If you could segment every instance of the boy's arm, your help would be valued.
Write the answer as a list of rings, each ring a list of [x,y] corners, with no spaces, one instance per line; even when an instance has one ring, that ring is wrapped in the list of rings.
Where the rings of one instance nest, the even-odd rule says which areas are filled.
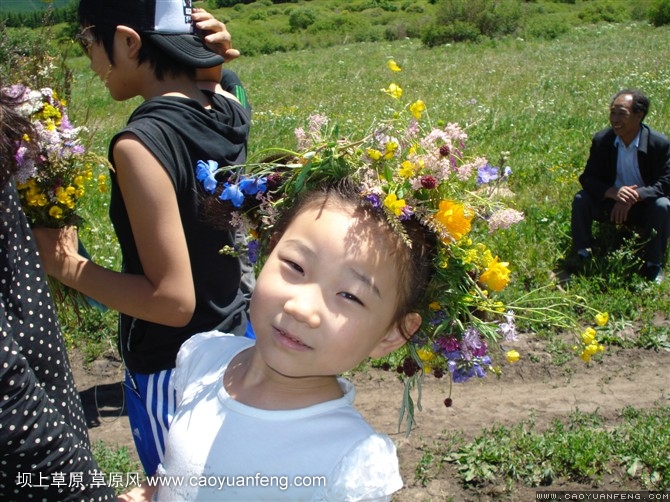
[[[220,22],[204,9],[194,7],[192,15],[194,26],[201,36],[203,40],[210,49],[224,57],[227,62],[240,56],[240,52],[232,47],[231,36],[224,23]],[[217,85],[221,80],[222,64],[209,68],[198,68],[196,71],[196,80],[202,82],[213,82]]]

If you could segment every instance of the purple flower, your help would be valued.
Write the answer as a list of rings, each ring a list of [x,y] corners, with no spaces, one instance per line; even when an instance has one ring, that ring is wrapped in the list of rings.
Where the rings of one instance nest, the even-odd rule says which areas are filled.
[[[207,161],[199,160],[196,166],[196,176],[197,180],[201,181],[205,190],[210,193],[214,193],[217,185],[217,181],[214,176],[214,172],[218,169],[218,164],[216,161],[212,160]]]
[[[219,199],[224,201],[229,200],[232,202],[233,206],[237,208],[241,207],[244,201],[244,195],[240,189],[239,185],[233,184],[226,182],[223,186],[223,192],[219,195]]]
[[[499,169],[487,163],[486,165],[479,168],[477,176],[477,184],[483,184],[491,182],[499,178]]]
[[[487,348],[486,342],[480,335],[479,331],[475,327],[470,327],[466,329],[464,335],[463,344],[465,348],[464,352],[469,351],[472,356],[477,357],[481,357],[485,356]]]
[[[365,195],[364,200],[368,202],[372,207],[376,209],[381,207],[381,201],[380,197],[376,194],[369,194]]]
[[[256,239],[249,241],[248,246],[248,257],[251,263],[251,264],[255,264],[258,259],[260,248],[260,242]]]
[[[398,218],[402,221],[403,220],[409,220],[413,216],[414,212],[410,205],[407,205],[402,208],[401,213]]]

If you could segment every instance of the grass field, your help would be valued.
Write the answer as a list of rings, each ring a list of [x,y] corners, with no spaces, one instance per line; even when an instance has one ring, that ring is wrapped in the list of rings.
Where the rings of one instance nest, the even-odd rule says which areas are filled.
[[[649,95],[652,103],[647,123],[664,132],[670,132],[670,98],[666,95],[669,82],[667,28],[653,28],[646,24],[602,25],[579,28],[559,39],[550,41],[511,39],[480,44],[454,44],[428,50],[415,40],[353,44],[315,50],[242,57],[227,64],[244,80],[254,110],[250,152],[252,158],[271,146],[295,147],[293,131],[313,112],[324,113],[340,125],[343,133],[366,130],[383,112],[387,97],[380,92],[392,79],[403,88],[408,100],[424,99],[432,121],[457,122],[468,127],[468,155],[482,155],[496,163],[502,151],[509,152],[509,164],[514,172],[508,184],[516,195],[510,204],[527,215],[524,222],[491,238],[491,246],[511,265],[515,278],[506,294],[511,297],[548,283],[551,273],[569,251],[570,201],[578,188],[577,177],[585,163],[592,134],[607,124],[609,98],[621,87],[639,87]],[[572,292],[586,296],[597,309],[609,312],[616,319],[647,321],[657,311],[667,310],[667,289],[649,291],[642,282],[618,282],[623,257],[613,254],[596,276],[572,283]],[[95,133],[95,145],[102,154],[111,134],[121,127],[138,101],[113,103],[98,80],[92,76],[84,57],[71,60],[75,72],[71,108],[75,119],[84,120]],[[403,67],[402,73],[390,76],[384,62],[391,56]]]

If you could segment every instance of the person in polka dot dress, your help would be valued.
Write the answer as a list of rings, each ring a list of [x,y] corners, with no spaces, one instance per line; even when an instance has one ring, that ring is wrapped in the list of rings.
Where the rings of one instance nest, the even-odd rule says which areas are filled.
[[[57,316],[30,227],[22,210],[12,174],[15,167],[14,152],[17,142],[31,125],[14,112],[11,98],[0,90],[0,501],[36,500],[55,501],[94,501],[117,500],[113,490],[106,486],[91,452],[81,400],[76,389]]]

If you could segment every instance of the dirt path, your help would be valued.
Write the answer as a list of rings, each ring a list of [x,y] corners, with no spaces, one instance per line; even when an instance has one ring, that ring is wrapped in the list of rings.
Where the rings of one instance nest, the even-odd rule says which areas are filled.
[[[504,489],[488,488],[486,493],[466,492],[459,484],[450,466],[445,467],[425,488],[415,483],[415,469],[422,456],[421,446],[429,445],[457,430],[468,438],[480,434],[482,429],[497,424],[508,426],[528,419],[533,413],[536,430],[542,430],[556,417],[563,417],[578,409],[583,412],[598,412],[603,418],[614,419],[624,407],[646,408],[670,404],[670,352],[611,348],[607,350],[601,363],[586,364],[576,358],[562,367],[547,363],[549,356],[537,342],[520,341],[519,353],[535,355],[536,363],[527,359],[512,366],[504,367],[502,377],[489,376],[453,386],[453,407],[447,408],[442,403],[448,391],[448,381],[427,376],[423,386],[422,411],[417,415],[418,426],[409,438],[397,432],[398,407],[402,392],[402,385],[394,373],[373,369],[353,375],[357,390],[356,405],[377,430],[391,435],[397,445],[405,487],[394,500],[401,502],[435,500],[473,501],[498,500],[534,500],[534,490],[521,488],[513,495],[504,495]],[[92,441],[103,440],[110,446],[126,445],[134,455],[134,448],[121,393],[122,369],[119,361],[113,357],[102,358],[85,369],[76,351],[72,356],[76,380],[86,408]],[[550,489],[593,489],[570,485]]]

